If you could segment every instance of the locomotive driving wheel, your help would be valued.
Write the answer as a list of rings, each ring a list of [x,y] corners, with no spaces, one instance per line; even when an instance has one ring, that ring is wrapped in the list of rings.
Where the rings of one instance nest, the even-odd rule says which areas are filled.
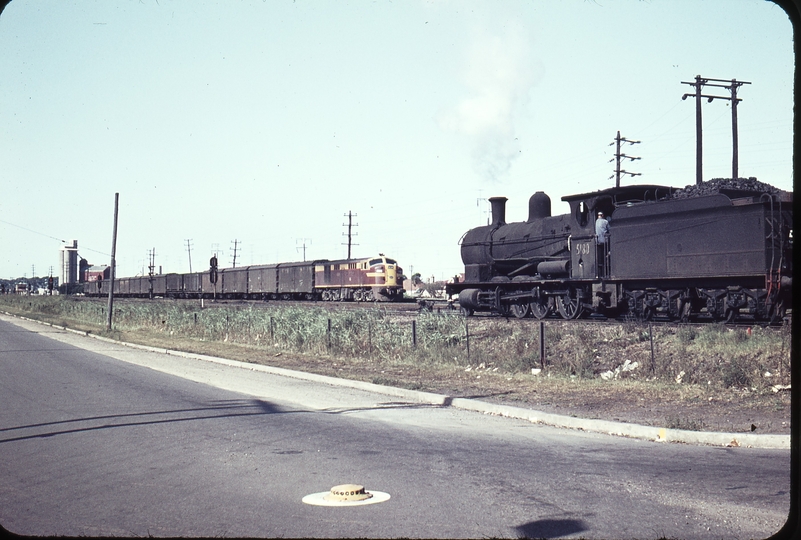
[[[536,319],[544,319],[553,309],[553,305],[551,300],[546,298],[541,297],[541,298],[531,301],[530,306],[530,310],[533,315]]]
[[[520,319],[525,318],[529,314],[530,310],[528,303],[518,303],[510,305],[510,311],[513,316]]]
[[[567,320],[574,319],[580,316],[583,310],[576,291],[571,288],[566,293],[556,297],[556,303],[557,309],[562,318]]]

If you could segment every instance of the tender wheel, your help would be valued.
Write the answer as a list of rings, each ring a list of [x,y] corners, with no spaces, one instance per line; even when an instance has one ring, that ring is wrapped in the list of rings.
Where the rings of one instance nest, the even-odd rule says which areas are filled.
[[[475,310],[465,307],[460,307],[460,312],[463,316],[468,317],[473,315],[474,311]]]
[[[530,309],[529,304],[512,304],[510,307],[510,311],[513,316],[520,319],[525,318],[529,313]]]
[[[769,318],[770,324],[776,324],[784,318],[786,311],[783,300],[778,300],[776,303],[772,304],[769,310]]]
[[[680,313],[680,322],[685,323],[689,322],[692,311],[692,303],[688,300],[684,300],[679,311]]]
[[[360,302],[364,300],[364,294],[362,290],[358,289],[354,291],[353,295],[353,299],[358,302]]]
[[[556,301],[557,309],[562,318],[567,320],[574,319],[580,316],[583,310],[573,290],[564,295],[557,296]]]
[[[551,301],[547,300],[539,299],[541,300],[535,300],[530,303],[530,310],[533,316],[538,319],[545,319],[552,310],[552,305]]]

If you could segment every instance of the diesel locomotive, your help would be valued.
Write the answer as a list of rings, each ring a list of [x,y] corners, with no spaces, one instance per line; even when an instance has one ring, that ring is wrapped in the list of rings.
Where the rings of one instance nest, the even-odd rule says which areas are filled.
[[[467,316],[479,310],[510,316],[543,318],[554,315],[569,320],[586,315],[684,321],[697,320],[730,321],[739,320],[780,321],[789,306],[792,281],[792,194],[774,189],[764,190],[755,186],[768,186],[749,178],[752,182],[712,181],[702,189],[679,189],[658,185],[633,185],[562,197],[569,205],[570,213],[552,216],[550,198],[539,190],[530,199],[527,220],[507,224],[505,214],[506,197],[492,197],[492,224],[468,230],[461,239],[461,255],[465,268],[465,281],[446,285],[446,294],[458,296],[460,308]],[[608,236],[605,243],[598,243],[596,220],[600,212],[608,222]]]
[[[216,258],[212,258],[210,271],[185,274],[174,273],[114,279],[114,295],[119,297],[146,298],[160,297],[169,298],[209,298],[275,300],[372,301],[396,301],[403,298],[403,272],[394,259],[381,255],[364,259],[321,260],[216,269]],[[84,294],[88,296],[108,296],[109,281],[100,276],[84,284]]]

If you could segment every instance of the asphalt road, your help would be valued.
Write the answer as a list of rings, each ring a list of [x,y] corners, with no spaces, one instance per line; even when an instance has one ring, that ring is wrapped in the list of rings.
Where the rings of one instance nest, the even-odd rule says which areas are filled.
[[[722,538],[767,537],[784,525],[790,506],[790,451],[661,443],[563,429],[396,398],[388,395],[288,378],[231,366],[130,349],[53,329],[0,316],[0,522],[10,532],[29,535],[328,537],[443,537]],[[357,507],[325,507],[302,504],[302,497],[345,483],[356,483],[391,495],[387,502]]]

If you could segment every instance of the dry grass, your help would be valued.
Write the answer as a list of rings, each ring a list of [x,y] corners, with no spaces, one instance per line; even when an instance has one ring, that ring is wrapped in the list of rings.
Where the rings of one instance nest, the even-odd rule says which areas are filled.
[[[714,429],[738,410],[746,423],[748,414],[770,414],[772,423],[789,422],[789,395],[772,393],[773,385],[790,383],[790,329],[729,329],[720,325],[690,326],[545,322],[546,365],[536,376],[531,369],[541,367],[539,353],[539,325],[500,318],[467,318],[421,313],[416,319],[416,347],[413,343],[411,322],[380,307],[362,310],[326,310],[312,305],[303,308],[285,307],[277,303],[199,308],[199,303],[116,301],[113,332],[105,333],[106,302],[66,297],[26,297],[0,296],[0,309],[53,323],[132,342],[418,390],[536,406],[544,410],[603,418],[656,423],[683,429]]]

